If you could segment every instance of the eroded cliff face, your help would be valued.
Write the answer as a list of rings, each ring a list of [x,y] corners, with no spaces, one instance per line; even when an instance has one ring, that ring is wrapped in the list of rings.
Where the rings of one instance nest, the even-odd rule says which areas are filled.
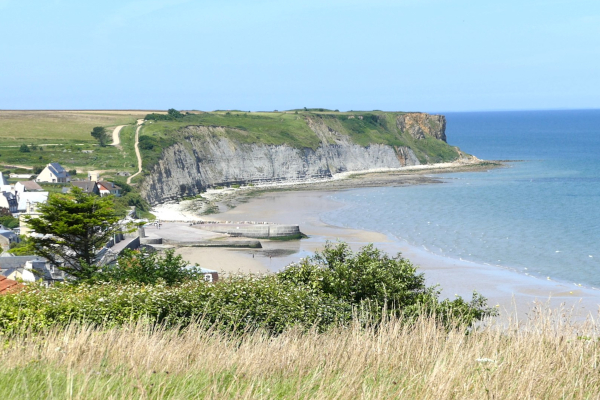
[[[408,132],[414,139],[424,139],[426,136],[430,136],[439,140],[446,142],[446,134],[445,136],[446,123],[445,116],[441,115],[434,115],[423,113],[406,113],[408,114],[399,115],[396,120],[396,125],[401,131]]]
[[[337,172],[356,171],[377,168],[395,168],[407,165],[416,165],[420,163],[409,148],[394,149],[390,146],[374,145],[367,147],[356,145],[327,145],[319,147],[316,151],[311,149],[297,149],[289,146],[243,145],[237,144],[226,138],[209,137],[204,140],[192,137],[187,144],[176,144],[165,151],[162,158],[143,182],[142,195],[152,204],[199,193],[208,187],[238,183],[277,181],[288,181],[330,177]]]
[[[330,177],[335,173],[382,168],[396,168],[421,164],[410,147],[379,144],[364,146],[353,143],[349,136],[330,127],[318,118],[306,117],[306,123],[319,138],[321,145],[317,148],[296,148],[286,145],[248,144],[233,140],[229,137],[231,132],[241,136],[248,133],[230,128],[201,126],[188,126],[181,131],[186,139],[164,150],[161,158],[141,184],[141,194],[151,205],[197,194],[209,187],[248,183],[305,180]],[[396,121],[398,129],[403,132],[407,131],[416,139],[428,135],[445,141],[445,120],[443,116],[430,116],[426,114],[401,114]]]

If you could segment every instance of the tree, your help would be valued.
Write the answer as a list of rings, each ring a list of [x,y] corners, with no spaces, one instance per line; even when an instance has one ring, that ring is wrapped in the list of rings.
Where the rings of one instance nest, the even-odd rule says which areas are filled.
[[[114,209],[112,197],[101,197],[91,194],[87,194],[77,187],[72,187],[70,194],[52,194],[46,203],[38,206],[39,217],[31,216],[24,216],[25,221],[28,225],[37,235],[32,235],[29,240],[33,248],[34,253],[47,259],[51,264],[78,279],[89,279],[97,272],[98,268],[96,264],[98,253],[102,248],[121,228],[119,223],[120,218]]]
[[[109,266],[97,275],[98,280],[103,281],[109,281],[123,283],[132,283],[155,284],[161,279],[165,284],[170,286],[191,280],[203,279],[203,275],[197,266],[190,268],[188,267],[189,263],[184,260],[181,255],[175,255],[173,250],[167,250],[162,256],[155,252],[139,251],[126,250],[124,254],[119,258],[117,266]]]
[[[104,127],[94,127],[91,133],[91,134],[95,139],[99,141],[100,146],[104,147],[108,141],[109,137]]]
[[[169,116],[173,119],[177,119],[183,117],[183,115],[182,113],[175,109],[172,108],[167,111],[167,112]]]
[[[19,151],[23,153],[27,153],[30,152],[30,148],[26,144],[22,144],[19,149]]]

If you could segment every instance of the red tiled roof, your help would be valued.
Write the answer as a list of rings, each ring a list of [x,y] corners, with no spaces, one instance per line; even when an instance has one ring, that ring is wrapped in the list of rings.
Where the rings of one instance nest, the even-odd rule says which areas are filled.
[[[17,291],[21,289],[23,286],[22,284],[16,281],[9,279],[4,276],[0,275],[0,295],[12,293]]]

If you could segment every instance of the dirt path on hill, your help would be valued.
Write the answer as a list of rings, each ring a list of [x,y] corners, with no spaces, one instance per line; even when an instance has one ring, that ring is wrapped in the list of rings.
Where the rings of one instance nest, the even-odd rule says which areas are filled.
[[[121,130],[125,125],[121,125],[116,127],[115,127],[112,134],[113,140],[112,146],[116,146],[120,144],[120,139],[119,135]]]
[[[137,126],[135,138],[135,145],[134,145],[138,163],[138,170],[135,174],[130,176],[127,180],[127,184],[130,184],[132,179],[136,176],[142,172],[142,162],[141,155],[139,149],[139,132],[141,128],[144,121],[143,119],[139,119],[138,121],[137,119]]]

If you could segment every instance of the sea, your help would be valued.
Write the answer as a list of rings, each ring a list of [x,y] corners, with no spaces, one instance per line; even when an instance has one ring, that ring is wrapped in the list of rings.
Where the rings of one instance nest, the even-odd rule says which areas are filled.
[[[320,215],[323,221],[333,225],[377,231],[437,255],[507,268],[517,272],[600,289],[600,110],[562,110],[556,111],[482,112],[446,113],[448,143],[484,160],[507,160],[506,167],[482,172],[468,172],[434,175],[444,183],[403,187],[364,188],[335,193],[332,198],[345,204],[343,208]]]

